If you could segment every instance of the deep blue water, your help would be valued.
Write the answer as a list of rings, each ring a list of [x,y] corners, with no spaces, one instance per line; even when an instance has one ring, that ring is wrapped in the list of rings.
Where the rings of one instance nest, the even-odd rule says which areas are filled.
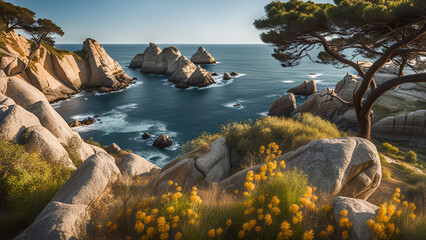
[[[93,93],[80,93],[70,99],[53,104],[57,111],[68,122],[74,119],[81,119],[89,116],[98,115],[100,120],[94,124],[74,129],[86,140],[91,137],[103,145],[108,145],[114,142],[124,149],[131,149],[136,153],[161,166],[180,154],[182,144],[198,136],[204,131],[213,132],[218,131],[218,126],[225,123],[259,118],[267,113],[274,99],[282,95],[289,89],[312,77],[308,73],[316,73],[317,87],[320,90],[326,87],[333,87],[348,71],[353,73],[352,69],[337,69],[332,66],[313,63],[308,60],[303,61],[298,67],[284,68],[271,56],[272,48],[266,45],[203,45],[215,58],[221,64],[202,66],[207,70],[220,73],[235,71],[244,74],[236,79],[225,82],[220,80],[222,76],[218,76],[218,83],[205,88],[192,88],[185,90],[175,89],[173,85],[166,81],[167,76],[146,75],[126,67],[135,55],[144,51],[147,45],[109,45],[105,44],[104,47],[108,54],[120,64],[129,76],[138,78],[135,84],[124,90],[117,92],[105,94]],[[152,143],[156,137],[164,133],[169,135],[174,142],[172,146],[163,150],[153,147]],[[190,58],[200,45],[177,45],[182,54]],[[79,50],[83,46],[76,44],[57,44],[58,48],[69,50]],[[145,132],[149,132],[153,137],[147,140],[142,140],[141,135]],[[297,97],[297,105],[301,104],[306,98]],[[161,49],[172,45],[160,45]],[[242,105],[234,107],[235,102]]]

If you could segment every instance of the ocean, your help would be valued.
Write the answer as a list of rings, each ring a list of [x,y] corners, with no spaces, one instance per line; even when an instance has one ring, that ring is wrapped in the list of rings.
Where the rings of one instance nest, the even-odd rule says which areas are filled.
[[[307,59],[303,60],[299,66],[284,69],[270,54],[274,51],[270,46],[261,44],[245,45],[203,45],[215,58],[219,64],[201,66],[208,70],[222,75],[215,77],[217,83],[204,88],[189,88],[185,90],[176,89],[172,84],[167,81],[167,76],[142,74],[138,70],[127,68],[132,58],[137,54],[143,52],[148,44],[102,44],[107,53],[120,64],[128,75],[137,78],[136,83],[126,89],[111,93],[82,92],[69,99],[52,104],[55,109],[67,122],[97,115],[100,120],[91,125],[74,128],[85,140],[91,138],[103,145],[109,145],[114,142],[124,149],[130,149],[135,153],[147,159],[161,167],[174,158],[180,155],[183,144],[197,137],[204,132],[217,132],[221,124],[258,118],[266,115],[272,102],[277,98],[285,94],[287,90],[306,80],[315,78],[318,90],[328,87],[334,88],[335,84],[347,73],[355,73],[351,68],[337,69],[330,65],[314,63]],[[159,47],[177,46],[183,55],[189,58],[195,53],[200,45],[186,44],[160,44]],[[175,142],[170,148],[160,149],[152,146],[153,141],[161,134],[166,134]],[[82,48],[82,44],[57,44],[57,48],[74,51]],[[242,74],[233,80],[225,81],[221,80],[224,72],[235,72]],[[296,96],[297,106],[304,102],[306,97]],[[153,136],[144,141],[141,136],[146,131]]]

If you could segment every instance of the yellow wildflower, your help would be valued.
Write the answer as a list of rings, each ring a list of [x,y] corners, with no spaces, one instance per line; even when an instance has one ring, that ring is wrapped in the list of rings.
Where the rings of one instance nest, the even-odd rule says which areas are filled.
[[[143,232],[145,226],[142,222],[138,220],[139,221],[136,221],[134,228],[134,230],[138,233],[142,233],[142,230]]]
[[[244,230],[240,230],[238,233],[238,238],[244,238],[245,236],[245,231]]]
[[[232,221],[233,220],[229,219],[226,221],[226,224],[229,228],[232,224]]]
[[[346,217],[348,215],[348,211],[345,209],[343,209],[340,213],[341,216]]]
[[[303,235],[303,240],[313,240],[314,238],[314,230],[309,230],[311,231],[306,231]]]
[[[174,238],[176,240],[180,240],[182,237],[182,233],[178,232],[177,232]]]
[[[342,239],[343,239],[345,240],[349,238],[349,234],[347,230],[343,230],[345,231],[342,231]]]
[[[216,233],[214,229],[210,229],[208,232],[208,236],[211,238],[215,238],[216,234]]]
[[[171,180],[169,180],[168,183],[169,186],[173,185],[173,181]]]
[[[290,225],[287,221],[283,221],[281,225],[281,229],[284,231],[290,229],[291,226]]]
[[[165,240],[169,238],[169,234],[166,232],[164,232],[160,234],[160,240]]]
[[[222,234],[223,230],[220,226],[219,228],[216,229],[216,235],[219,236]]]

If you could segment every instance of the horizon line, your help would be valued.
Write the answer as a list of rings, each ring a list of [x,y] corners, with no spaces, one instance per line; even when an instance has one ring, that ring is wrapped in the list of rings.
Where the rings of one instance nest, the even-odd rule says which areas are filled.
[[[208,45],[268,45],[265,43],[156,43],[154,44],[161,45],[166,44],[193,45],[197,44]],[[128,43],[124,42],[98,42],[101,44],[113,44],[117,45],[124,44],[135,44],[133,45],[140,44],[148,44],[151,42],[132,42]],[[55,44],[83,44],[83,42],[58,42]]]

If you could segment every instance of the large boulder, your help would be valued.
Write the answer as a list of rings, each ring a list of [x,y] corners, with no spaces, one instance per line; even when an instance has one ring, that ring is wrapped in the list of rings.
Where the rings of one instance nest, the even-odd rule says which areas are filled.
[[[166,68],[164,64],[163,59],[162,50],[156,44],[152,43],[150,43],[148,47],[144,50],[142,64],[140,71],[143,73],[150,74],[163,74],[166,72]]]
[[[314,79],[310,80],[311,81],[305,80],[304,82],[297,86],[288,90],[287,92],[289,93],[293,93],[296,95],[310,95],[317,92],[315,80]]]
[[[4,105],[0,105],[0,138],[4,140],[11,141],[18,141],[21,134],[26,128],[33,126],[39,126],[41,125],[37,117],[31,113],[27,111],[18,105],[12,105],[8,106]]]
[[[83,204],[70,204],[54,201],[48,204],[29,227],[22,232],[15,240],[32,240],[36,239],[51,240],[67,240],[84,239],[84,231],[83,227],[89,219],[88,206]]]
[[[65,121],[53,108],[50,104],[44,101],[40,101],[28,106],[27,110],[34,114],[39,120],[42,126],[48,129],[59,141],[65,148],[69,153],[77,157],[83,161],[88,157],[95,153],[81,138],[78,133],[73,132]]]
[[[144,158],[132,153],[127,155],[126,155],[122,161],[118,166],[118,167],[123,175],[127,175],[132,176],[140,175],[146,173],[150,173],[153,169],[157,170],[161,169],[158,166],[152,163]]]
[[[185,189],[189,189],[193,186],[201,184],[209,184],[214,182],[218,182],[229,176],[231,163],[230,159],[229,152],[225,138],[221,137],[209,145],[209,151],[205,152],[197,150],[175,159],[164,166],[159,174],[152,179],[149,184],[155,193],[164,193],[169,189],[168,182],[170,180],[177,183]]]
[[[16,103],[24,108],[26,108],[31,105],[37,102],[42,101],[48,102],[48,101],[42,92],[41,92],[36,88],[30,84],[21,79],[17,77],[10,77],[9,79],[8,77],[7,88],[5,94],[7,96],[13,99]]]
[[[426,132],[425,128],[426,118],[426,110],[419,110],[405,114],[394,116],[387,117],[372,125],[372,135],[386,139],[397,141],[411,142],[412,143],[421,146],[426,146]]]
[[[216,63],[216,62],[213,56],[202,47],[199,47],[196,53],[192,56],[190,60],[195,64],[209,64]]]
[[[173,141],[169,138],[170,137],[164,134],[161,135],[153,142],[154,147],[155,146],[161,148],[163,148],[171,146],[173,143]]]
[[[335,196],[339,195],[366,199],[376,190],[380,183],[382,175],[380,162],[376,148],[370,141],[361,138],[351,137],[339,138],[322,139],[314,141],[293,151],[287,153],[275,160],[279,161],[283,160],[286,162],[286,169],[292,169],[295,167],[307,175],[310,183],[317,187],[319,191]],[[249,170],[260,171],[260,165],[242,171],[218,183],[230,192],[236,189],[243,189],[244,185],[245,176]]]
[[[231,80],[232,78],[226,71],[223,76],[223,80]]]
[[[206,70],[198,66],[189,79],[189,80],[188,84],[192,86],[204,87],[209,85],[215,83],[210,73]]]
[[[0,105],[10,106],[11,105],[16,105],[16,103],[11,98],[7,97],[1,93],[0,94]]]
[[[349,230],[349,239],[358,240],[373,239],[372,231],[368,227],[366,223],[370,218],[374,220],[380,208],[379,207],[364,200],[345,197],[338,196],[334,199],[333,204],[333,213],[336,227],[337,225],[338,227],[340,218],[342,217],[340,213],[343,210],[347,210],[348,214],[347,217],[352,224],[352,226]]]
[[[339,95],[339,97],[346,101],[351,102],[353,101],[353,96],[356,91],[360,86],[361,84],[359,83],[362,79],[358,76],[351,74],[347,74],[342,80],[337,83],[335,89],[335,93]]]
[[[204,181],[208,183],[217,182],[226,178],[229,174],[231,166],[229,151],[225,137],[222,137],[211,143],[209,147],[209,151],[202,155],[196,158],[196,165],[197,169],[201,171],[205,175]]]
[[[269,110],[269,115],[272,116],[290,116],[292,112],[296,109],[296,101],[295,97],[293,93],[288,93],[274,101]]]
[[[148,185],[153,193],[161,194],[167,192],[169,188],[168,181],[171,180],[176,183],[177,183],[185,189],[189,189],[193,186],[197,185],[204,177],[203,173],[199,171],[196,167],[195,163],[195,159],[191,158],[186,158],[179,161],[174,162],[174,164],[166,168],[164,167],[158,175],[151,179]]]
[[[111,182],[121,175],[119,170],[115,164],[115,159],[111,156],[105,153],[96,153],[83,162],[55,195],[52,199],[52,201],[56,201],[68,204],[78,204],[91,205],[100,195],[108,185]]]
[[[41,157],[50,162],[58,163],[70,169],[75,169],[75,167],[67,152],[54,135],[45,128],[39,125],[40,126],[32,126],[25,129],[20,137],[19,142],[25,145],[26,152],[40,154]]]

